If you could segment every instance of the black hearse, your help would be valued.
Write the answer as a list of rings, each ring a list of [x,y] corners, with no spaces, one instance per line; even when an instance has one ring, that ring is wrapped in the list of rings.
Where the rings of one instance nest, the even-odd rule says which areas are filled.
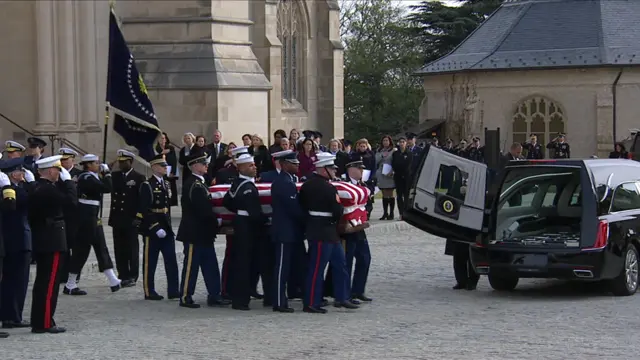
[[[638,255],[640,248],[640,162],[625,159],[549,160],[512,161],[490,181],[486,165],[456,156],[432,147],[424,158],[415,178],[403,219],[412,225],[439,237],[452,238],[471,243],[471,260],[478,274],[488,275],[490,285],[496,290],[514,290],[520,278],[556,278],[578,280],[607,280],[613,293],[621,296],[634,294],[638,286]],[[440,189],[441,173],[453,169],[461,181],[452,181],[449,189]]]

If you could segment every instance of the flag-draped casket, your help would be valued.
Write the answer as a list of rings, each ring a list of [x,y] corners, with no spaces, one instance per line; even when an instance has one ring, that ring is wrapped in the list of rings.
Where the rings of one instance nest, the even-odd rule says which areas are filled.
[[[367,212],[365,208],[370,195],[370,191],[367,187],[345,182],[331,182],[337,189],[341,202],[344,207],[344,211],[343,220],[346,220],[354,226],[359,225],[367,221]],[[220,217],[223,223],[229,223],[235,215],[224,207],[222,203],[225,195],[232,185],[215,185],[210,187],[211,200],[215,211]],[[264,184],[259,183],[255,185],[258,189],[263,211],[269,217],[272,212],[271,203],[271,184],[266,183]],[[303,183],[296,183],[297,189],[299,190]]]

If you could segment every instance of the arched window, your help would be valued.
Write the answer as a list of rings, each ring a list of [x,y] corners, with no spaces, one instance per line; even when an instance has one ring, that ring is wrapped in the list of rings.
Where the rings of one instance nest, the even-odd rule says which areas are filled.
[[[518,142],[523,143],[529,140],[530,135],[535,134],[538,139],[538,143],[544,146],[559,133],[565,133],[565,117],[559,106],[551,100],[541,97],[532,97],[520,103],[517,108],[513,116],[512,130],[513,138],[513,142]]]
[[[300,94],[301,75],[299,72],[301,68],[302,50],[302,20],[301,22],[302,11],[298,0],[280,0],[278,4],[278,37],[282,44],[282,71],[281,75],[282,87],[282,100],[292,102],[296,101],[301,103]]]

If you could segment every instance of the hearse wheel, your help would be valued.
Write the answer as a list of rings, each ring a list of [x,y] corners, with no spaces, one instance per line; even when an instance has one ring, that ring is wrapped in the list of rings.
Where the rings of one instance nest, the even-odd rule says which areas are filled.
[[[515,289],[520,279],[517,276],[501,274],[496,274],[489,271],[488,278],[490,285],[494,290],[499,291],[511,291]]]
[[[623,254],[624,265],[619,275],[610,281],[611,292],[617,296],[630,296],[637,292],[638,285],[638,275],[639,267],[638,258],[639,258],[637,250],[633,244],[628,244]]]

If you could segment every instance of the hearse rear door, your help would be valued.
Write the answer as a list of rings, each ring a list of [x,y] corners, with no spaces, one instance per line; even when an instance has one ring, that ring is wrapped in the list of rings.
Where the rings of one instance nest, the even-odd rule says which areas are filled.
[[[403,220],[420,229],[436,236],[473,243],[482,231],[485,212],[485,199],[487,187],[487,165],[460,157],[434,147],[430,147],[411,189],[407,209],[403,215]]]

